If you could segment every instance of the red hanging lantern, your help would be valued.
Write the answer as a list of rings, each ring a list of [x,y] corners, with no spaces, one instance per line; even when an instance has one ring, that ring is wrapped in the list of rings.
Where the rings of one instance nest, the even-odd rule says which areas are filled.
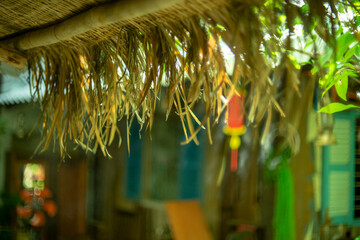
[[[239,94],[234,94],[231,98],[228,105],[228,122],[224,129],[224,133],[231,136],[229,145],[231,149],[231,163],[230,168],[232,172],[236,171],[238,164],[238,148],[240,147],[241,141],[240,136],[246,132],[246,128],[244,122],[245,105],[244,107],[245,94],[244,91],[240,91]]]

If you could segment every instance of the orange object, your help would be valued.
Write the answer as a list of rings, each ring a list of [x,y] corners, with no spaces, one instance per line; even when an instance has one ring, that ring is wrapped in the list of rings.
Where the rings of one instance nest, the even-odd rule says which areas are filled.
[[[20,192],[20,196],[24,201],[28,203],[32,201],[33,197],[33,191],[31,190],[26,189],[22,189]]]
[[[228,127],[233,128],[242,128],[244,125],[244,111],[245,113],[244,104],[244,100],[245,98],[243,92],[238,95],[234,94],[230,100],[229,102],[228,109]]]
[[[54,217],[56,215],[57,211],[57,207],[56,203],[52,200],[46,200],[44,203],[43,207],[44,209],[50,217]]]
[[[209,230],[206,224],[205,218],[197,201],[175,201],[171,202],[166,202],[165,204],[167,215],[169,220],[170,226],[174,239],[179,240],[211,240],[212,238]]]
[[[52,197],[52,193],[51,192],[48,188],[44,188],[40,193],[39,197],[44,198],[50,198]]]
[[[34,227],[41,227],[45,225],[46,221],[45,215],[44,213],[40,211],[36,211],[33,216],[30,220],[30,225]]]
[[[17,206],[16,209],[17,214],[19,217],[24,219],[27,218],[31,217],[32,213],[32,208],[28,206]]]
[[[237,170],[238,166],[238,150],[236,149],[234,150],[232,150],[231,153],[231,158],[230,169],[233,173],[234,172]]]
[[[230,168],[233,172],[237,170],[238,164],[238,149],[241,145],[241,141],[240,136],[244,134],[246,131],[244,120],[245,107],[244,103],[245,97],[245,93],[242,91],[240,91],[239,95],[234,94],[231,98],[228,105],[228,122],[224,129],[224,133],[231,136],[229,145],[232,150],[231,153],[231,159]]]

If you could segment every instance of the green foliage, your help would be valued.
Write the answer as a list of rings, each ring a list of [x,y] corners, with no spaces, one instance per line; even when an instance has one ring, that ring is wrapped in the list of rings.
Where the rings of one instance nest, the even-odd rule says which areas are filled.
[[[357,32],[360,22],[360,18],[357,16],[359,3],[347,6],[337,2],[337,18],[332,19],[332,22],[329,23],[329,27],[335,33],[332,37],[326,44],[325,52],[315,61],[316,65],[312,72],[320,75],[319,85],[323,90],[323,95],[332,88],[335,87],[336,93],[344,103],[332,103],[320,109],[319,112],[328,113],[332,113],[360,107],[352,104],[346,104],[349,82],[350,78],[359,78],[359,67],[358,63],[360,58],[360,49],[359,36]]]
[[[318,64],[323,68],[328,68],[328,73],[324,75],[324,77],[320,79],[321,86],[325,88],[324,94],[331,88],[335,85],[336,91],[338,93],[339,97],[346,101],[346,96],[348,85],[348,77],[351,76],[357,77],[358,75],[353,64],[354,64],[353,58],[355,54],[358,50],[360,46],[358,42],[353,33],[347,32],[343,34],[340,31],[336,40],[336,48],[329,48],[323,56],[319,59]]]
[[[337,102],[333,102],[335,103],[331,103],[324,107],[319,110],[319,112],[332,114],[333,113],[342,111],[353,108],[360,108],[360,106],[358,106],[351,104],[345,104]]]
[[[271,0],[267,0],[262,8],[257,9],[259,16],[259,20],[265,28],[267,38],[264,43],[264,53],[276,67],[285,55],[289,58],[295,69],[300,69],[301,64],[307,63],[301,61],[297,56],[300,51],[303,55],[309,48],[310,55],[309,59],[314,65],[312,73],[317,75],[319,79],[319,85],[323,90],[323,95],[332,88],[334,87],[337,94],[343,102],[347,102],[347,94],[351,79],[359,77],[360,45],[359,41],[360,35],[356,32],[360,30],[360,19],[359,15],[360,5],[359,1],[348,2],[339,0],[334,2],[320,1],[308,1],[289,6],[285,1]],[[320,112],[332,113],[352,108],[357,108],[357,105],[337,103],[321,109]],[[302,31],[295,31],[297,27]]]
[[[316,75],[319,80],[319,85],[323,92],[323,96],[328,91],[333,88],[343,103],[347,101],[348,88],[353,80],[359,77],[360,61],[360,2],[340,0],[332,1],[300,1],[290,5],[286,1],[274,0],[267,0],[262,8],[258,8],[259,19],[264,28],[266,38],[265,38],[263,51],[266,56],[272,61],[274,66],[279,66],[286,54],[296,69],[299,69],[301,64],[309,63],[314,64],[312,73]],[[331,113],[357,107],[356,105],[346,104],[335,104],[321,110],[323,112]],[[298,57],[299,53],[308,55],[309,62],[303,61]]]

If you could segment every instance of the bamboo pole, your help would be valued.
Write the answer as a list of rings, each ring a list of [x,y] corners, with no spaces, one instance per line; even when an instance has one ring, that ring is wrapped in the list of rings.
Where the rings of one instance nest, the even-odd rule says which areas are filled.
[[[110,3],[95,7],[89,10],[55,25],[42,29],[26,33],[11,39],[5,41],[6,44],[19,50],[26,50],[37,47],[44,46],[60,42],[61,41],[70,40],[71,38],[91,30],[120,22],[126,20],[130,20],[148,14],[154,13],[174,6],[177,4],[184,3],[188,0],[127,0]]]
[[[26,65],[27,61],[26,57],[24,56],[20,53],[15,50],[8,47],[2,44],[0,44],[0,61],[8,64],[9,65],[18,69],[21,69]]]

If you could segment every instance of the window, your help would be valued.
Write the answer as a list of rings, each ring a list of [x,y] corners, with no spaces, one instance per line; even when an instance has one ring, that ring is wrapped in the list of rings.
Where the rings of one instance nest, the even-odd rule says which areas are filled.
[[[130,137],[131,151],[127,158],[125,172],[125,194],[128,199],[135,200],[139,200],[143,199],[157,201],[163,201],[179,199],[201,199],[202,169],[204,155],[204,151],[203,147],[205,142],[203,134],[199,132],[198,139],[201,142],[199,146],[192,142],[183,146],[179,145],[185,138],[179,121],[170,121],[162,124],[155,124],[151,132],[152,141],[143,141],[139,137],[139,127],[137,123],[133,123]]]
[[[355,149],[360,147],[356,137],[359,132],[357,125],[359,125],[358,114],[355,112],[347,112],[343,113],[334,114],[335,121],[334,128],[334,133],[338,144],[324,147],[323,170],[323,194],[322,215],[324,219],[327,210],[330,219],[335,224],[360,225],[360,160],[357,160],[357,156],[360,156],[360,152]]]

